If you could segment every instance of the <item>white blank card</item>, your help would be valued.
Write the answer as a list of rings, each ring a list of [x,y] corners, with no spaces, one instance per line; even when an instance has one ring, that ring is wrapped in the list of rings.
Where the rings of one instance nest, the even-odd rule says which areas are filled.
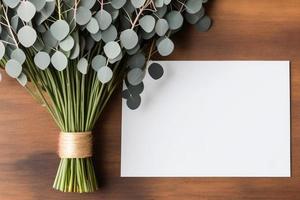
[[[165,73],[162,79],[155,81],[147,75],[144,81],[145,89],[142,95],[142,104],[136,111],[129,110],[126,105],[126,100],[123,99],[122,118],[121,171],[121,177],[290,177],[290,75],[288,61],[159,61],[165,69]]]

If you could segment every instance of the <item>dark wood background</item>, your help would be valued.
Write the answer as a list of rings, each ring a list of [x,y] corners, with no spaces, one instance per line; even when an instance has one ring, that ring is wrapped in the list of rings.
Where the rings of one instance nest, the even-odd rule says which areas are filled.
[[[199,33],[192,27],[186,26],[184,31],[176,35],[176,52],[167,59],[176,60],[291,60],[292,106],[292,178],[120,178],[120,159],[121,99],[119,94],[115,95],[95,130],[96,139],[95,162],[97,174],[100,184],[100,190],[92,194],[65,194],[52,190],[52,184],[59,161],[56,152],[57,137],[59,131],[44,108],[39,105],[14,81],[5,76],[0,84],[0,200],[63,199],[69,200],[78,199],[120,199],[124,200],[165,199],[232,200],[249,199],[258,200],[262,199],[295,200],[300,199],[300,0],[261,0],[257,1],[249,0],[212,0],[209,4],[208,12],[214,21],[214,25],[209,33]]]

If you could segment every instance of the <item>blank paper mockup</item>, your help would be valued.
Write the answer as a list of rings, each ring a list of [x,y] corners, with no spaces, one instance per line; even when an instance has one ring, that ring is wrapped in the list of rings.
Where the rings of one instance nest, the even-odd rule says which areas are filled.
[[[147,74],[144,81],[145,89],[141,96],[142,100],[141,106],[136,110],[131,110],[125,105],[127,100],[123,99],[122,116],[121,169],[121,177],[290,177],[290,69],[288,61],[157,61],[163,66],[165,71],[162,79],[154,80]]]

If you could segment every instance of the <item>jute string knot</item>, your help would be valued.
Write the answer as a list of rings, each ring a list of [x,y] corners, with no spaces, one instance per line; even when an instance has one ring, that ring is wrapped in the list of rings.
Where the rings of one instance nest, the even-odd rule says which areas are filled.
[[[91,157],[92,155],[92,133],[90,132],[61,132],[59,135],[58,153],[59,157],[64,158],[82,158]]]

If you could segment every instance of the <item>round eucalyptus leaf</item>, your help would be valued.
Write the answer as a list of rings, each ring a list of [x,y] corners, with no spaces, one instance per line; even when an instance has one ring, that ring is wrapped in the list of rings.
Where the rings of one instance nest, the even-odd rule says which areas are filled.
[[[58,41],[54,38],[50,30],[48,30],[42,35],[43,41],[45,44],[45,46],[47,46],[51,48],[53,48],[57,46],[58,45]]]
[[[130,70],[127,75],[127,79],[130,84],[135,86],[136,85],[140,84],[143,80],[145,75],[145,73],[142,69],[138,68],[134,68]]]
[[[153,16],[149,15],[146,15],[142,17],[139,21],[140,26],[142,27],[144,31],[148,33],[152,32],[155,26],[155,18]]]
[[[111,25],[112,21],[112,16],[105,10],[101,10],[96,13],[95,17],[97,20],[99,24],[101,30],[105,30]]]
[[[202,1],[196,0],[188,0],[185,5],[186,7],[186,11],[191,14],[195,14],[195,13],[199,12],[202,7]]]
[[[42,10],[38,13],[37,14],[35,18],[35,23],[36,21],[37,25],[40,25],[46,20],[50,17],[55,10],[56,6],[56,2],[54,1],[48,1],[46,0],[46,4]]]
[[[146,40],[149,40],[154,37],[156,32],[155,31],[154,29],[152,32],[148,33],[143,30],[142,33],[142,38]]]
[[[167,6],[164,6],[157,8],[157,10],[155,14],[160,18],[163,18],[167,12]]]
[[[104,66],[100,68],[97,72],[97,77],[101,83],[105,84],[105,83],[109,82],[112,78],[113,74],[112,70],[108,67],[106,66]]]
[[[137,53],[140,49],[140,45],[138,44],[133,48],[131,49],[126,51],[128,55],[133,55]]]
[[[73,48],[75,43],[73,38],[71,37],[73,36],[67,36],[67,38],[66,38],[59,43],[60,48],[64,51],[69,51]]]
[[[45,6],[46,4],[46,0],[29,0],[30,2],[34,4],[35,7],[38,12],[42,10]]]
[[[124,48],[130,50],[128,49],[133,49],[138,43],[138,39],[139,39],[137,34],[134,30],[130,29],[128,29],[123,31],[122,31],[120,35],[120,39],[121,43]]]
[[[34,58],[34,62],[35,64],[39,69],[44,70],[49,66],[51,61],[50,58],[49,54],[46,52],[41,51],[37,53]]]
[[[119,15],[119,13],[120,13],[118,9],[116,9],[110,4],[106,4],[105,6],[104,4],[104,9],[109,13],[110,13],[111,16],[113,21],[117,19]]]
[[[96,0],[81,0],[80,2],[80,6],[87,7],[85,8],[92,9],[96,2]]]
[[[78,71],[85,75],[86,73],[87,75],[88,67],[88,62],[86,58],[82,58],[78,61],[77,66]]]
[[[127,102],[126,103],[129,109],[133,110],[137,109],[140,105],[141,103],[141,99],[140,95],[131,95],[127,100]]]
[[[15,8],[20,2],[22,0],[3,0],[3,3],[9,7],[11,8]]]
[[[75,46],[72,50],[69,58],[72,60],[72,59],[76,59],[80,54],[80,46],[78,42],[77,43],[76,41]]]
[[[132,5],[136,8],[140,8],[141,7],[145,4],[146,0],[131,0]]]
[[[160,8],[163,7],[164,3],[164,0],[155,0],[154,3],[155,1],[155,6],[156,8]]]
[[[20,19],[18,15],[13,16],[10,20],[11,26],[14,31],[17,32],[18,28],[20,24],[19,21],[20,23]]]
[[[211,25],[211,19],[207,16],[205,16],[202,18],[195,24],[198,31],[204,32],[208,31]]]
[[[130,94],[128,89],[126,89],[122,91],[122,98],[126,99],[130,97]]]
[[[62,52],[58,51],[57,51],[52,55],[51,60],[51,62],[54,68],[58,70],[58,71],[62,71],[63,70],[67,67],[68,63],[68,59],[67,58]]]
[[[135,7],[133,6],[132,2],[128,0],[124,6],[123,8],[126,12],[130,14],[134,12],[135,11]]]
[[[111,0],[111,4],[113,8],[118,9],[120,9],[126,4],[126,0]]]
[[[64,20],[57,20],[57,21],[53,23],[50,27],[50,30],[53,36],[56,40],[60,41],[67,37],[69,33],[70,29],[69,24]]]
[[[106,43],[111,42],[109,41],[113,41],[117,38],[118,34],[116,27],[113,25],[111,25],[111,26],[102,32],[102,40]]]
[[[148,40],[154,37],[156,32],[155,31],[154,29],[152,32],[148,33],[144,31],[142,33],[142,38],[146,40]]]
[[[102,38],[102,32],[99,30],[97,33],[93,34],[91,34],[91,37],[97,42],[99,42]]]
[[[120,53],[116,58],[107,60],[110,61],[108,62],[112,64],[122,59],[123,57],[123,55],[121,51]]]
[[[128,87],[127,85],[129,93],[132,95],[137,95],[141,94],[144,90],[144,85],[142,81],[140,84],[133,86],[135,85],[130,85],[129,83]]]
[[[26,58],[26,56],[22,49],[18,48],[14,50],[13,50],[11,54],[11,59],[18,61],[21,65],[25,62]]]
[[[166,20],[168,21],[169,27],[171,30],[175,30],[180,28],[183,24],[184,19],[183,18],[182,14],[178,11],[174,11],[174,10],[170,12],[166,15]]]
[[[163,37],[159,37],[156,41],[156,45],[157,47],[159,43],[165,38],[167,37],[165,36]]]
[[[113,41],[106,43],[104,47],[104,51],[106,55],[109,59],[113,59],[117,57],[121,52],[121,49],[118,43]]]
[[[137,54],[136,54],[132,56],[128,59],[127,63],[130,68],[143,68],[146,62],[146,57],[143,55],[145,54],[139,53]]]
[[[106,58],[102,55],[99,55],[95,56],[92,60],[92,64],[91,62],[92,67],[95,71],[99,71],[97,70],[104,66],[106,66],[106,62],[107,62]]]
[[[172,0],[164,0],[164,4],[167,5],[169,5],[170,4]]]
[[[24,26],[19,30],[17,35],[20,43],[25,47],[27,47],[27,48],[32,46],[35,42],[37,38],[37,34],[35,30],[31,27],[27,25],[25,26]]]
[[[17,81],[24,87],[25,87],[28,81],[27,76],[23,73],[22,73],[17,77]]]
[[[151,77],[156,80],[161,78],[163,75],[164,71],[162,67],[159,63],[153,63],[149,66],[148,71],[148,72]]]
[[[99,30],[100,28],[98,22],[95,18],[92,17],[88,24],[87,23],[87,27],[86,27],[88,31],[92,34],[96,34]]]
[[[0,42],[0,60],[4,57],[5,53],[5,46],[1,40]]]
[[[76,20],[77,24],[82,25],[83,25],[87,24],[90,20],[92,16],[92,15],[91,11],[88,8],[81,6],[77,9],[76,14]]]
[[[5,66],[5,70],[8,75],[13,78],[17,78],[21,73],[22,72],[22,68],[21,64],[17,61],[13,59],[9,59],[11,60],[8,60]]]
[[[157,49],[160,55],[164,56],[168,56],[169,55],[173,52],[174,48],[174,43],[168,38],[164,38],[160,40],[157,45]]]
[[[169,26],[167,20],[163,19],[159,19],[156,24],[155,26],[155,30],[157,34],[157,35],[161,36],[164,36],[168,30],[169,28]]]
[[[28,22],[33,18],[36,12],[36,8],[34,4],[29,1],[22,1],[17,10],[17,13],[18,15],[23,21]]]
[[[37,25],[36,27],[36,31],[38,31],[40,33],[44,33],[48,30],[46,28],[42,23],[41,25]]]
[[[194,14],[191,14],[186,12],[185,14],[185,18],[188,23],[192,24],[196,24],[205,14],[205,11],[203,6],[202,9],[198,12]]]

